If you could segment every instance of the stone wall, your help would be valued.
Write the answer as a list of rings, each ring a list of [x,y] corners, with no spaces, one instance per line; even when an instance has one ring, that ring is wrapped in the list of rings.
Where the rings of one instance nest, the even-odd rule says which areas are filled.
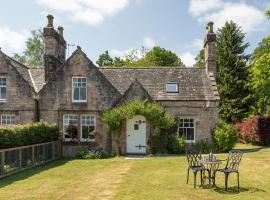
[[[15,115],[15,123],[18,124],[32,123],[32,122],[36,121],[35,101],[33,97],[34,96],[34,92],[27,82],[22,77],[14,67],[8,64],[0,53],[0,76],[5,76],[7,79],[7,98],[6,102],[0,102],[0,115],[5,114],[11,115]]]

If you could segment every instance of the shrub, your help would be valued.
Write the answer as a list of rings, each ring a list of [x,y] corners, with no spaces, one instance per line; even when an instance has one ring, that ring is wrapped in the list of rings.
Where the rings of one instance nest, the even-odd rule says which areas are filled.
[[[78,158],[83,159],[104,159],[113,157],[114,155],[106,153],[107,152],[96,150],[87,150],[87,148],[83,147],[79,149],[78,154]]]
[[[211,144],[206,140],[201,140],[199,141],[194,144],[192,144],[192,148],[197,150],[201,153],[203,154],[207,154],[211,152],[212,150],[213,152],[214,146]]]
[[[237,141],[237,133],[234,127],[224,122],[220,122],[214,130],[213,133],[213,144],[216,151],[221,152],[226,152],[232,149],[235,145]]]
[[[177,154],[184,153],[185,151],[185,146],[184,139],[183,137],[179,137],[175,135],[171,135],[168,139],[168,143],[167,147],[168,153]]]
[[[235,125],[235,129],[236,128],[239,135],[240,140],[243,142],[262,145],[269,145],[270,143],[270,117],[268,116],[255,116],[255,117],[248,119],[242,122]]]
[[[52,125],[42,122],[38,122],[36,123],[24,125],[17,125],[5,127],[0,127],[0,149],[7,148],[29,145],[34,144],[48,142],[54,141],[59,139],[59,134],[58,127],[54,124],[50,124]]]

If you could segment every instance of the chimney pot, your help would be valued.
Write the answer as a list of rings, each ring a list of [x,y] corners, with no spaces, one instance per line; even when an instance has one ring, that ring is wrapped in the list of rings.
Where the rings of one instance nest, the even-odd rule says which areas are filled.
[[[50,15],[47,16],[48,22],[47,27],[53,27],[53,19],[54,19],[53,15],[48,14]]]
[[[211,21],[209,23],[208,21],[207,28],[208,33],[214,33],[213,28],[214,23]]]
[[[64,29],[61,25],[60,27],[59,25],[58,30],[59,35],[63,37],[63,31]]]

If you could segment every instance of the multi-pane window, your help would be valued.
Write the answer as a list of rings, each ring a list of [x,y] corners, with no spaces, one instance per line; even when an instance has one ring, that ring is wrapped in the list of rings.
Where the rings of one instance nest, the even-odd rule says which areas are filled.
[[[87,100],[87,91],[86,84],[87,86],[87,81],[86,77],[73,77],[72,80],[72,101],[75,102],[86,102]]]
[[[68,141],[69,140],[73,140],[75,139],[76,141],[78,134],[78,128],[77,115],[64,115],[63,118],[63,133],[64,131],[63,135],[64,139]]]
[[[6,77],[0,77],[0,101],[6,101]]]
[[[96,121],[95,116],[91,115],[82,115],[81,118],[81,139],[82,141],[93,140],[95,139],[95,131]]]
[[[179,136],[183,136],[185,140],[185,142],[195,142],[195,120],[190,118],[179,118],[178,121],[178,132]]]
[[[169,93],[178,93],[178,84],[176,83],[167,83],[166,86],[166,92]]]
[[[15,116],[13,115],[2,115],[1,118],[1,125],[3,125],[3,126],[15,124]]]

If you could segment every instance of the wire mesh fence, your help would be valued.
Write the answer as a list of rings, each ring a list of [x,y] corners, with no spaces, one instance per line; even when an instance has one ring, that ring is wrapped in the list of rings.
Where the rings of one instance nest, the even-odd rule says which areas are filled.
[[[3,177],[31,167],[35,166],[58,159],[61,157],[61,142],[59,141],[55,141],[53,142],[43,143],[39,144],[31,145],[0,150],[0,177]]]

